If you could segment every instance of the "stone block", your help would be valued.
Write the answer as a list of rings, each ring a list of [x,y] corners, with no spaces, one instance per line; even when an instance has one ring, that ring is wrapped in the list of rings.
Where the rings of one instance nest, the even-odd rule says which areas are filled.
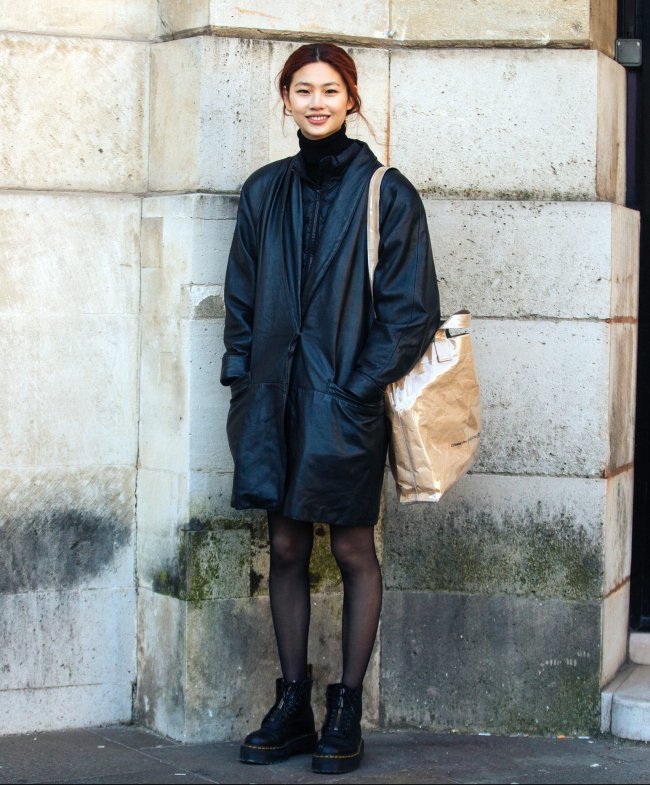
[[[628,580],[626,582],[614,589],[602,599],[600,611],[601,647],[600,678],[601,687],[609,683],[614,677],[627,658],[629,627],[629,607],[630,585]]]
[[[650,634],[642,632],[631,632],[629,639],[629,656],[631,663],[643,665],[647,666],[650,665]]]
[[[2,113],[0,132],[3,165],[0,170],[0,188],[104,191],[138,193],[146,189],[146,117],[148,109],[148,44],[127,41],[5,34],[0,36],[0,67],[3,77],[0,87],[0,106]]]
[[[35,688],[0,690],[0,711],[3,717],[11,717],[11,726],[4,725],[0,730],[0,735],[10,734],[23,734],[42,731],[111,725],[118,723],[127,723],[131,722],[132,683],[126,684],[101,683],[74,685],[52,689],[41,689]]]
[[[225,471],[232,471],[233,464],[226,436],[226,419],[228,411],[230,395],[229,390],[220,384],[221,360],[224,351],[223,342],[223,318],[198,320],[190,321],[191,358],[190,375],[191,400],[190,405],[190,470]]]
[[[597,599],[602,593],[603,579],[602,554],[608,480],[595,479],[509,476],[471,474],[464,477],[437,505],[399,505],[391,477],[385,485],[386,503],[384,522],[384,578],[387,589],[394,591],[462,592],[480,595],[502,594],[584,601]]]
[[[623,207],[600,202],[513,202],[435,199],[426,196],[425,203],[443,310],[447,314],[466,306],[475,316],[505,317],[606,319],[620,317],[636,317],[638,306],[638,213]]]
[[[5,464],[42,466],[63,465],[75,466],[107,464],[133,466],[136,458],[138,413],[135,393],[137,386],[138,326],[137,316],[49,314],[34,320],[31,314],[0,315],[0,352],[4,359],[0,382],[0,397],[6,401],[20,401],[21,405],[3,409],[0,418],[3,440],[0,449],[0,461]]]
[[[611,333],[609,324],[583,320],[575,321],[475,320],[473,325],[474,347],[483,408],[482,441],[474,471],[491,473],[592,476],[602,476],[609,463],[609,430],[608,411],[609,381],[608,376]]]
[[[600,653],[599,603],[548,599],[470,594],[389,591],[385,594],[382,625],[381,670],[381,698],[384,722],[387,727],[415,727],[436,730],[458,730],[508,733],[525,732],[537,733],[592,734],[598,730]]]
[[[249,510],[240,511],[233,509],[230,505],[233,477],[232,471],[191,471],[189,481],[190,505],[190,518],[197,518],[201,520],[205,520],[217,517],[226,517],[231,519],[250,518],[256,515]]]
[[[224,520],[205,522],[192,520],[186,525],[180,527],[176,537],[177,549],[172,558],[155,572],[151,584],[154,591],[202,606],[206,601],[225,598],[248,597],[250,593],[250,569],[251,537],[247,523]]]
[[[229,252],[234,230],[238,201],[237,196],[224,194],[186,194],[143,198],[143,236],[147,236],[145,248],[146,267],[161,268],[157,277],[167,277],[166,281],[158,283],[155,276],[151,274],[150,291],[143,292],[147,309],[152,310],[179,306],[182,285],[223,285]],[[168,299],[164,302],[160,302],[161,295]]]
[[[613,208],[611,233],[612,239],[612,298],[611,317],[630,317],[636,319],[638,314],[639,258],[640,228],[640,214],[636,211],[616,205]]]
[[[452,5],[441,1],[419,0],[392,0],[392,14],[393,40],[441,45],[464,44],[479,46],[496,46],[515,43],[520,46],[567,46],[582,47],[595,46],[608,54],[613,55],[615,33],[616,7],[614,1],[586,2],[579,0],[490,0],[479,3],[463,0]]]
[[[108,3],[89,3],[82,0],[43,0],[37,3],[17,3],[12,0],[0,0],[0,17],[4,31],[50,35],[64,35],[87,36],[98,38],[117,38],[150,39],[159,32],[159,24],[156,0],[112,0]]]
[[[634,459],[634,447],[636,400],[637,354],[637,326],[635,318],[632,322],[628,321],[615,322],[610,327],[609,398],[609,453],[608,470],[612,472],[631,465]]]
[[[632,521],[634,478],[633,467],[607,478],[606,513],[604,522],[603,543],[604,579],[602,592],[605,596],[619,587],[630,577],[632,538]]]
[[[4,468],[0,478],[0,497],[2,501],[2,513],[0,517],[0,594],[19,594],[40,591],[93,589],[127,589],[132,587],[135,561],[133,543],[135,508],[135,468],[126,466],[25,468]]]
[[[188,376],[189,352],[188,326],[186,320],[174,319],[161,313],[153,315],[145,315],[142,320],[140,383],[140,409],[139,462],[141,467],[169,471],[179,474],[187,472],[189,449],[189,381]]]
[[[208,191],[239,191],[244,181],[253,171],[272,160],[295,154],[297,150],[295,131],[287,117],[283,130],[280,98],[274,86],[274,80],[284,61],[297,44],[217,37],[198,37],[159,43],[152,45],[152,105],[149,170],[150,188],[155,191],[199,190]],[[353,49],[352,53],[358,61],[360,93],[367,98],[368,117],[375,129],[376,141],[360,120],[351,122],[361,138],[370,139],[380,155],[387,140],[388,53],[373,50]]]
[[[616,691],[613,696],[611,710],[611,733],[619,738],[630,739],[646,742],[650,741],[650,666],[635,665],[624,682]]]
[[[149,175],[151,189],[155,191],[180,190],[237,191],[248,174],[265,163],[268,146],[260,141],[267,138],[268,106],[270,92],[269,45],[260,41],[206,37],[198,37],[160,43],[152,45],[152,102]]]
[[[247,30],[258,35],[261,31],[287,35],[293,33],[339,38],[368,39],[374,40],[387,37],[389,30],[389,0],[362,0],[352,5],[336,0],[329,4],[305,6],[297,0],[285,0],[280,4],[270,5],[268,0],[254,0],[243,7],[234,0],[211,0],[207,3],[194,0],[178,3],[173,0],[161,0],[160,12],[164,27],[173,33],[204,28],[223,30],[235,30],[245,35]]]
[[[189,522],[188,509],[188,486],[186,474],[177,474],[170,471],[154,470],[141,467],[138,473],[138,536],[137,540],[138,554],[138,578],[140,586],[150,588],[160,575],[160,571],[165,569],[178,558],[179,536],[179,529]]]
[[[9,731],[16,733],[130,720],[132,687],[135,677],[135,589],[46,592],[1,595],[0,630],[3,642],[0,672],[0,708],[3,717],[11,717]]]
[[[187,652],[192,665],[188,670],[185,737],[197,741],[240,739],[255,728],[274,700],[274,680],[280,673],[268,599],[260,597],[247,600],[224,600],[205,603],[200,609],[189,605]],[[312,598],[312,612],[310,634],[310,660],[314,667],[313,703],[317,726],[321,725],[324,715],[325,684],[340,680],[340,640],[341,596],[314,594]],[[378,688],[377,657],[373,657],[364,684],[365,713],[364,724],[370,728],[378,722],[376,693]],[[221,631],[220,635],[213,634],[216,629]]]
[[[140,200],[132,197],[107,197],[90,195],[3,193],[0,198],[0,314],[88,314],[137,315],[139,300],[139,266]]]
[[[188,741],[185,732],[185,690],[188,661],[185,643],[188,603],[142,588],[138,591],[138,634],[137,667],[138,677],[133,719],[165,735],[183,741]]]
[[[602,199],[624,203],[625,143],[625,71],[621,66],[598,52],[557,50],[549,51],[457,49],[395,50],[391,58],[390,158],[421,190],[443,198],[594,201]]]

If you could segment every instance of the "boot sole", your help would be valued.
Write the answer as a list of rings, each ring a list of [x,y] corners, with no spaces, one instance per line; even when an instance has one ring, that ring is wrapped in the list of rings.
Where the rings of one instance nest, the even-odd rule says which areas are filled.
[[[293,755],[302,754],[313,753],[317,746],[318,736],[314,733],[292,739],[283,745],[274,747],[260,747],[242,744],[240,748],[240,762],[248,764],[266,765],[284,761]]]
[[[329,774],[337,774],[348,773],[357,769],[361,762],[364,751],[364,742],[362,739],[356,753],[348,755],[314,755],[312,759],[312,771],[316,773]]]

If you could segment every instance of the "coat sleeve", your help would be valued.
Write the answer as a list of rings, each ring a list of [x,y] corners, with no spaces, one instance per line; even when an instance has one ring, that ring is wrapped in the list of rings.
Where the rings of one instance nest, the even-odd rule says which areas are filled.
[[[224,338],[226,350],[222,360],[221,381],[222,385],[230,385],[235,379],[244,375],[249,371],[253,328],[253,319],[256,281],[257,249],[256,221],[252,210],[250,188],[246,182],[242,189],[238,210],[235,230],[227,265],[224,292],[224,299],[226,312]]]
[[[361,399],[372,400],[380,396],[387,384],[396,381],[410,371],[424,353],[440,323],[439,295],[424,206],[418,193],[409,181],[396,170],[389,170],[384,177],[381,188],[379,261],[375,272],[373,293],[375,316],[367,340],[345,388]]]

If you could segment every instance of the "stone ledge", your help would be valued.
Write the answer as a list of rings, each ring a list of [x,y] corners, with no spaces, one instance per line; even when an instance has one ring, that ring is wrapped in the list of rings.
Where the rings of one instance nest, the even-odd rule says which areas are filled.
[[[623,668],[603,692],[601,698],[601,715],[602,719],[601,730],[622,738],[648,742],[650,738],[650,666],[631,664]]]

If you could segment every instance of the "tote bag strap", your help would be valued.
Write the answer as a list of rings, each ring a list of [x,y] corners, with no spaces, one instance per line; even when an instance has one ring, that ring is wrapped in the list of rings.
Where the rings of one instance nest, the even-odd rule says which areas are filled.
[[[379,203],[381,182],[386,171],[392,167],[386,166],[382,166],[375,171],[372,176],[370,182],[368,198],[367,219],[367,234],[368,268],[371,296],[373,295],[373,289],[374,275],[378,262],[378,253],[380,237],[379,224]]]

